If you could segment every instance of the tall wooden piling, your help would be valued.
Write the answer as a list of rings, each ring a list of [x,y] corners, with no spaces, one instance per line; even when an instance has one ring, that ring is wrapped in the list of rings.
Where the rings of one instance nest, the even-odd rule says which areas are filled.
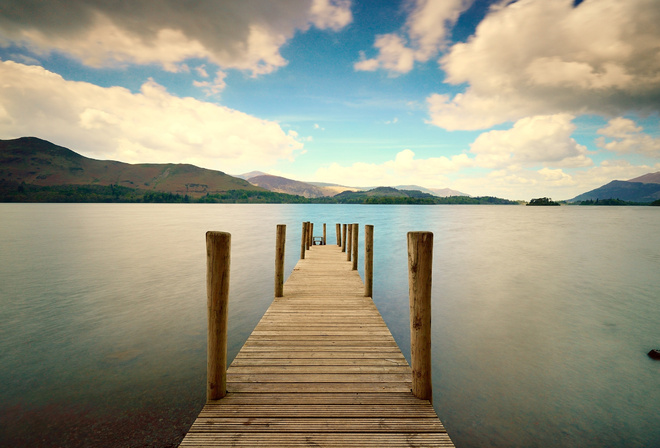
[[[432,276],[433,232],[408,232],[407,237],[408,246],[409,290],[411,334],[411,351],[412,389],[413,395],[421,399],[432,401],[431,364],[431,298]]]
[[[347,224],[347,232],[346,253],[347,261],[351,261],[352,249],[352,232],[353,228],[352,224]]]
[[[311,228],[311,224],[308,220],[308,222],[306,222],[306,229],[305,238],[306,250],[309,250],[310,248],[310,238]]]
[[[226,371],[227,367],[227,328],[230,270],[230,260],[231,234],[224,232],[208,231],[206,235],[207,263],[207,297],[208,319],[207,348],[207,401],[220,399],[226,395],[227,385]]]
[[[276,232],[276,244],[275,267],[275,297],[283,297],[284,270],[285,246],[286,236],[286,225],[278,224]]]
[[[352,226],[352,270],[357,270],[358,266],[358,246],[359,228],[359,224],[355,223]]]
[[[365,263],[364,271],[365,275],[365,297],[372,297],[373,293],[373,237],[374,225],[365,225],[365,251],[364,249]]]
[[[322,245],[326,245],[326,223],[323,223],[323,236]]]
[[[309,224],[310,227],[309,228],[308,243],[310,247],[314,245],[313,239],[314,225],[311,221]]]
[[[343,224],[342,227],[343,232],[342,233],[342,252],[345,252],[346,250],[347,231],[347,224]]]
[[[301,244],[300,255],[300,259],[304,259],[305,258],[306,244],[306,222],[303,222],[302,225]]]
[[[341,225],[340,223],[336,223],[336,234],[337,246],[341,246]]]

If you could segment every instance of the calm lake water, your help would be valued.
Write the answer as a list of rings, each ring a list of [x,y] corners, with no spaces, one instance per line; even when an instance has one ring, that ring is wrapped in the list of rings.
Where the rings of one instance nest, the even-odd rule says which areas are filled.
[[[645,352],[660,346],[660,208],[648,207],[396,206],[266,205],[0,204],[0,446],[176,446],[203,404],[205,396],[206,328],[205,231],[220,230],[232,232],[232,255],[229,348],[232,359],[272,301],[275,228],[278,223],[287,224],[286,276],[298,261],[301,221],[313,220],[317,235],[323,222],[328,223],[329,243],[335,242],[335,222],[360,222],[360,265],[362,261],[363,224],[375,224],[375,271],[374,300],[405,355],[409,356],[406,232],[417,229],[435,232],[433,295],[433,372],[434,404],[457,447],[660,447],[660,362],[649,359]]]

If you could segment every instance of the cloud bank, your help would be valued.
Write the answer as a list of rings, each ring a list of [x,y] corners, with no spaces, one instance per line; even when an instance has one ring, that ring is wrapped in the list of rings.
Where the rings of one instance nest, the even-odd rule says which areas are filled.
[[[9,61],[0,62],[0,133],[5,139],[33,135],[70,148],[89,157],[118,160],[131,163],[187,163],[228,172],[240,172],[263,168],[282,159],[291,159],[304,148],[294,131],[285,132],[276,122],[259,119],[238,111],[192,98],[179,98],[170,94],[163,87],[151,80],[144,83],[138,94],[121,87],[104,88],[89,83],[69,81],[38,66],[28,66]]]
[[[403,29],[397,32],[376,36],[374,46],[378,52],[376,57],[367,59],[363,51],[361,55],[361,59],[353,65],[356,71],[374,71],[380,69],[384,69],[392,75],[407,73],[413,69],[415,62],[425,62],[437,55],[438,51],[446,45],[448,31],[455,23],[461,13],[469,8],[474,0],[445,0],[441,1],[427,0],[416,0]]]
[[[455,44],[439,61],[446,74],[446,82],[456,85],[467,84],[466,92],[454,96],[434,94],[427,99],[431,123],[449,130],[484,129],[506,121],[514,121],[526,116],[563,113],[580,114],[589,113],[614,116],[629,112],[652,113],[660,111],[660,2],[653,0],[585,0],[574,8],[572,0],[520,0],[502,2],[494,6],[467,42]]]
[[[38,54],[56,51],[76,58],[91,67],[119,66],[127,64],[158,64],[171,71],[181,70],[183,61],[192,58],[204,58],[222,68],[244,70],[256,75],[269,73],[287,64],[279,50],[298,30],[307,30],[310,26],[337,31],[352,21],[350,0],[261,0],[185,2],[177,0],[163,0],[156,3],[100,0],[73,0],[65,2],[33,0],[5,0],[0,8],[0,45],[13,43],[27,47]]]

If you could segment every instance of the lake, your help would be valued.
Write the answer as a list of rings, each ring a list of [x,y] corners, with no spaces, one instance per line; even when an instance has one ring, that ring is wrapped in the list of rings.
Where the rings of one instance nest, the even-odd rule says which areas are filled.
[[[387,206],[369,205],[117,204],[0,204],[0,445],[41,447],[130,446],[177,446],[205,401],[206,349],[205,231],[220,230],[232,233],[232,254],[229,326],[229,356],[232,360],[273,299],[275,224],[287,224],[285,275],[289,275],[299,256],[301,221],[314,221],[317,236],[326,221],[329,243],[335,243],[335,222],[360,222],[360,273],[363,277],[363,224],[375,225],[374,301],[408,360],[409,340],[406,232],[417,230],[434,231],[433,320],[433,371],[434,405],[457,447],[660,447],[660,364],[645,354],[660,345],[660,211],[659,207]]]

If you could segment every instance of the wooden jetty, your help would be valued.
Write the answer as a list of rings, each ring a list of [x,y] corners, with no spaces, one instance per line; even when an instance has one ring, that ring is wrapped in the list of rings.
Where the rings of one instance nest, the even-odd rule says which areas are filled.
[[[311,226],[304,223],[301,244],[301,257],[278,297],[278,284],[282,278],[284,231],[278,226],[275,299],[228,369],[224,373],[222,356],[212,360],[216,351],[222,351],[222,344],[210,339],[208,401],[182,442],[180,447],[452,447],[452,442],[428,399],[417,398],[413,393],[412,372],[371,298],[370,278],[366,286],[342,250],[339,225],[336,245],[308,246],[309,235],[305,235]],[[223,309],[210,305],[209,330],[217,328],[212,321],[218,316],[226,321],[226,304]],[[219,268],[214,263],[220,258],[209,253],[209,274]],[[213,287],[213,280],[209,280],[209,295],[227,291]],[[373,258],[368,240],[365,261]],[[429,364],[427,393],[430,399],[430,368]],[[367,226],[367,237],[373,234],[373,227]],[[357,244],[357,234],[353,233],[352,243]],[[355,233],[358,229],[355,224],[349,226]]]

